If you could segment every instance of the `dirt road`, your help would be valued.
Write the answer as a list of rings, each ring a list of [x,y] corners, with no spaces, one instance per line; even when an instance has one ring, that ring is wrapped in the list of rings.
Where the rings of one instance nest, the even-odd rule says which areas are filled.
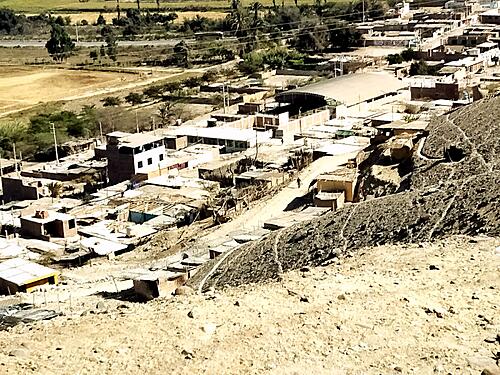
[[[216,243],[220,243],[229,233],[242,230],[251,231],[262,228],[264,222],[278,215],[297,197],[301,197],[307,194],[311,183],[317,176],[323,173],[331,171],[341,165],[346,163],[352,154],[339,155],[339,156],[324,157],[315,161],[309,166],[299,173],[299,177],[301,181],[301,186],[299,190],[295,179],[279,192],[269,199],[261,202],[228,223],[218,227],[211,233],[203,237],[203,242],[207,244]]]

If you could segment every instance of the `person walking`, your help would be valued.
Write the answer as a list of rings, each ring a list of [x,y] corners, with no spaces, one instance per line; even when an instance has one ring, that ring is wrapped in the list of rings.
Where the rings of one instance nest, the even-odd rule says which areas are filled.
[[[297,185],[300,190],[301,184],[301,179],[299,178],[297,178]]]

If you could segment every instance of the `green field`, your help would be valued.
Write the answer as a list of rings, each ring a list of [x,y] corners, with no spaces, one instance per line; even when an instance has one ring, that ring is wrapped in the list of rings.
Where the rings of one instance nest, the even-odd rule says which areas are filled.
[[[20,12],[33,13],[39,13],[43,11],[58,11],[62,10],[71,11],[101,10],[106,11],[114,11],[116,8],[116,0],[90,0],[85,2],[76,0],[0,0],[0,7],[10,8]],[[174,1],[170,0],[160,2],[162,8],[173,8],[177,9],[188,8],[199,8],[203,7],[210,8],[229,8],[230,4],[229,0],[205,0],[201,1],[191,0],[186,0]],[[121,9],[134,8],[137,6],[135,1],[127,0],[121,0],[120,5]],[[149,8],[156,9],[156,2],[152,0],[147,1],[141,0],[141,8],[145,9]],[[265,6],[272,6],[272,0],[259,0]],[[254,2],[256,0],[243,0],[242,2],[245,6]],[[299,4],[312,3],[315,0],[300,0]],[[285,0],[285,4],[290,5],[295,5],[294,0]],[[281,5],[281,0],[276,0],[276,5]]]

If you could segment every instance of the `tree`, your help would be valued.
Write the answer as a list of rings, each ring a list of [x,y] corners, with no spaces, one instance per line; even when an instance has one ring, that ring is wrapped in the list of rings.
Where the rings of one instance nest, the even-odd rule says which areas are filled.
[[[404,61],[410,61],[415,59],[416,57],[416,52],[411,48],[407,48],[407,49],[401,52],[401,56]]]
[[[335,50],[343,51],[347,51],[358,44],[361,38],[361,34],[351,25],[344,21],[333,24],[329,26],[330,30],[330,47]]]
[[[169,113],[169,112],[168,108],[166,104],[161,104],[158,109],[158,116],[160,120],[160,127],[163,127],[167,125],[167,121]]]
[[[156,0],[157,8],[158,13],[160,10],[160,0]]]
[[[241,4],[241,0],[230,0],[231,4],[231,9],[235,10],[239,8]]]
[[[120,105],[121,101],[121,100],[119,97],[109,96],[101,100],[102,103],[103,101],[103,106],[107,107],[110,106],[116,106]]]
[[[245,74],[252,74],[262,70],[264,66],[263,57],[261,53],[256,52],[252,52],[245,55],[243,61],[239,65],[239,69]]]
[[[7,9],[0,9],[0,33],[4,32],[8,34],[22,33],[23,29],[23,20],[21,16],[17,16],[13,10]]]
[[[117,15],[117,19],[119,22],[121,14],[120,9],[120,0],[116,0],[117,6],[116,4]]]
[[[63,185],[59,182],[51,182],[46,185],[52,199],[60,197],[63,191]]]
[[[260,2],[255,2],[250,5],[250,9],[253,13],[253,22],[256,23],[258,18],[259,18],[259,12],[262,10],[263,6]]]
[[[103,37],[106,44],[105,50],[104,50],[109,57],[114,61],[116,61],[117,57],[117,47],[116,36],[112,27],[110,26],[104,26],[101,30],[101,34]]]
[[[160,127],[164,127],[169,125],[175,121],[180,115],[179,113],[174,113],[179,111],[175,109],[178,107],[177,106],[175,102],[167,102],[162,104],[161,104],[158,109],[158,113],[157,115],[160,120]]]
[[[314,24],[314,21],[309,21],[304,24],[298,32],[292,44],[300,51],[304,51],[321,52],[325,50],[329,45],[329,31],[327,25],[318,24]]]
[[[176,64],[183,67],[187,67],[190,65],[189,58],[189,49],[186,43],[182,40],[174,46],[173,51],[174,49],[174,60]]]
[[[200,86],[202,80],[201,77],[191,77],[182,82],[184,85],[189,88],[194,88]]]
[[[60,26],[64,26],[66,25],[65,21],[61,15],[60,15],[58,16],[57,16],[53,22],[58,25]]]
[[[156,99],[160,97],[163,91],[161,86],[151,86],[147,88],[143,91],[143,93],[144,95],[151,99]]]
[[[74,43],[71,39],[69,35],[64,29],[64,27],[59,25],[55,23],[52,23],[51,28],[51,35],[45,46],[49,54],[55,61],[60,62],[64,60],[70,56],[75,47]]]
[[[181,83],[178,81],[173,81],[165,84],[164,87],[165,90],[171,93],[173,93],[181,89]]]
[[[389,54],[386,58],[389,64],[390,65],[399,64],[403,62],[403,57],[400,55],[402,54]]]
[[[263,20],[260,18],[259,13],[263,7],[260,2],[255,2],[251,4],[250,9],[253,14],[250,31],[251,36],[248,41],[245,47],[247,52],[254,50],[257,46],[258,42],[258,31],[264,24]]]
[[[103,13],[99,14],[98,19],[97,17],[96,25],[101,26],[106,25],[106,20],[102,14]]]
[[[142,104],[140,103],[142,103],[144,99],[144,95],[142,94],[131,92],[124,98],[125,100],[126,101],[132,105]]]
[[[428,65],[424,60],[421,60],[417,62],[413,62],[410,67],[409,74],[410,76],[419,75],[432,75],[436,73],[437,69]]]
[[[500,60],[498,56],[493,56],[491,59],[491,60],[495,65],[496,66],[498,64],[499,60]]]
[[[89,54],[89,57],[92,58],[93,62],[95,63],[99,56],[99,55],[98,51],[94,50],[91,50]]]

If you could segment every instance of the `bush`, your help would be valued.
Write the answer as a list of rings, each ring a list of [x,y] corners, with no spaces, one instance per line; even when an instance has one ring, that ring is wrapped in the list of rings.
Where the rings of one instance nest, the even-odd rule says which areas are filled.
[[[419,75],[433,75],[437,72],[437,68],[429,66],[424,60],[420,60],[420,61],[412,63],[410,67],[409,74],[410,76]]]
[[[200,86],[202,79],[199,77],[191,77],[182,82],[184,85],[189,88],[194,88]]]
[[[124,98],[125,100],[126,101],[132,105],[142,104],[140,103],[142,103],[144,99],[144,95],[142,94],[131,92]]]
[[[386,58],[389,64],[389,65],[400,64],[403,62],[403,57],[399,54],[389,54]]]
[[[109,96],[101,100],[102,103],[103,101],[103,106],[107,107],[108,106],[117,106],[121,104],[121,99],[118,97]]]
[[[401,53],[401,56],[404,61],[410,61],[415,59],[416,57],[416,53],[412,48],[408,48]]]
[[[164,87],[165,90],[171,93],[175,92],[181,89],[182,86],[180,82],[178,81],[173,81],[165,84]]]
[[[161,86],[151,86],[147,88],[143,91],[143,93],[144,95],[152,99],[155,99],[160,97],[162,93],[163,90]]]

